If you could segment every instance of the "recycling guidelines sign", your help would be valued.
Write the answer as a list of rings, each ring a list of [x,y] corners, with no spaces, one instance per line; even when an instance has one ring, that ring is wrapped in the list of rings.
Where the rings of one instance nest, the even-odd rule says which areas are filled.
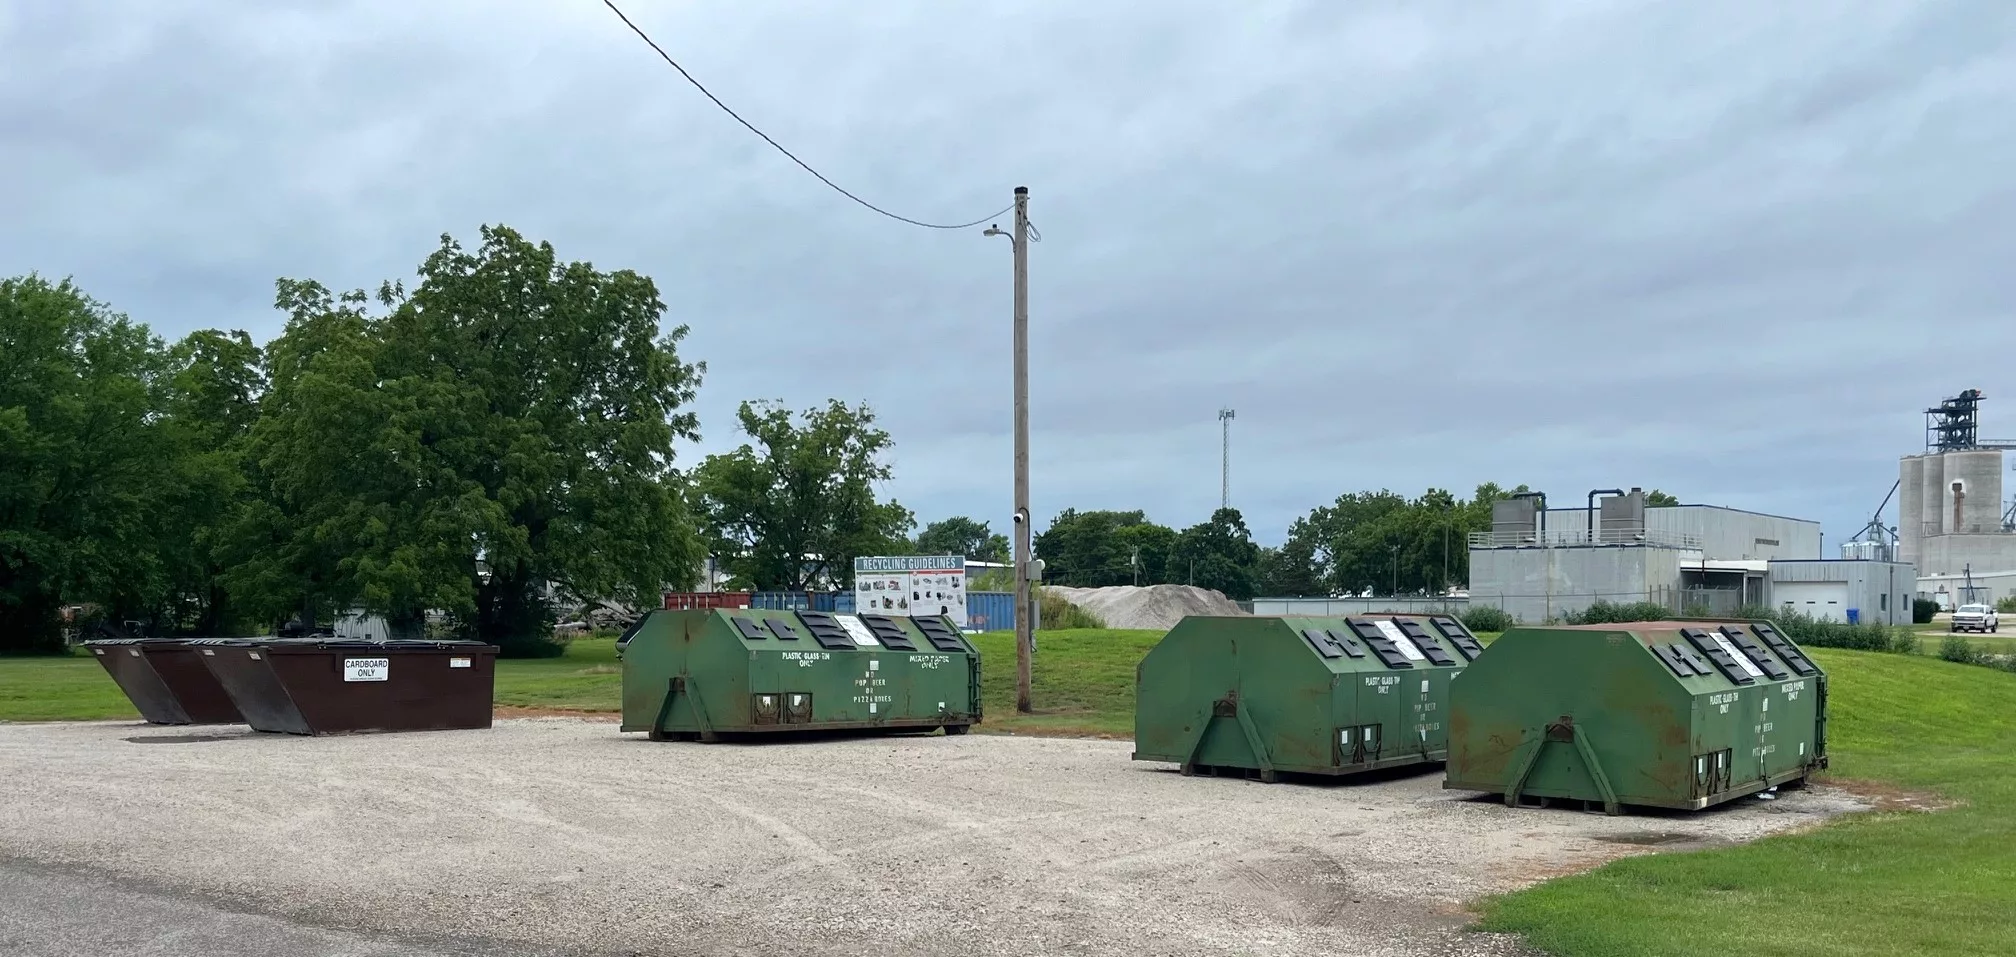
[[[856,613],[920,617],[948,617],[959,629],[968,626],[964,556],[894,556],[858,557],[854,559],[856,604]]]

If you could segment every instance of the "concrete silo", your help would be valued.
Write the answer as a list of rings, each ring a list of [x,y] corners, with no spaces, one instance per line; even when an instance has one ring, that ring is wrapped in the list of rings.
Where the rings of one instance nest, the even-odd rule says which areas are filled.
[[[1920,519],[1924,506],[1925,489],[1924,480],[1927,456],[1911,455],[1900,458],[1898,542],[1898,562],[1916,563],[1920,554]]]

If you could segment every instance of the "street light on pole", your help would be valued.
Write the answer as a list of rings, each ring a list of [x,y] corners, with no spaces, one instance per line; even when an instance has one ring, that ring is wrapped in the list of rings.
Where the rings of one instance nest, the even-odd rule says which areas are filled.
[[[1014,566],[1016,605],[1015,625],[1017,657],[1017,711],[1024,713],[1032,711],[1031,688],[1032,633],[1031,582],[1031,535],[1029,505],[1028,453],[1027,259],[1029,238],[1028,187],[1014,188],[1014,218],[1012,235],[992,225],[982,235],[1010,235],[1013,248],[1013,409],[1014,431]]]

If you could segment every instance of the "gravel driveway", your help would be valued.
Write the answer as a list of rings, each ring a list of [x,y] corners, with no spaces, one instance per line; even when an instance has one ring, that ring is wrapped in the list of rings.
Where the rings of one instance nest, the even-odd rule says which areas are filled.
[[[103,722],[0,726],[0,865],[165,894],[321,932],[436,941],[457,953],[800,955],[1160,954],[1397,955],[1524,954],[1516,941],[1463,931],[1467,901],[1631,853],[1701,847],[1803,826],[1862,805],[1825,787],[1694,815],[1610,818],[1581,812],[1520,810],[1439,789],[1439,771],[1352,784],[1266,784],[1178,775],[1165,766],[1130,762],[1127,742],[988,736],[855,739],[759,745],[654,744],[602,722],[513,718],[488,731],[307,738]]]

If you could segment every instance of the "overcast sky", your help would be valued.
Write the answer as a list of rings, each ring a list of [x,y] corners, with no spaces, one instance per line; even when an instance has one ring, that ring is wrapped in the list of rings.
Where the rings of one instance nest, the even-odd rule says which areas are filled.
[[[1234,407],[1232,496],[1263,542],[1279,542],[1292,518],[1347,491],[1527,483],[1573,501],[1593,486],[1658,487],[1695,501],[1823,520],[1830,548],[1858,529],[1923,441],[1921,409],[1968,386],[1988,392],[1984,433],[2016,434],[2016,4],[1981,2],[1104,2],[626,2],[625,9],[719,96],[839,183],[908,217],[957,222],[988,214],[1026,184],[1044,241],[1031,247],[1033,507],[1041,525],[1062,508],[1139,508],[1178,528],[1204,519],[1219,500],[1219,408]],[[651,274],[709,372],[699,400],[705,452],[738,444],[731,414],[743,398],[869,401],[895,438],[893,493],[924,521],[966,513],[1005,529],[1010,511],[1010,246],[1005,240],[907,227],[851,205],[717,111],[594,0],[41,2],[0,4],[0,274],[62,274],[168,337],[209,326],[276,334],[272,281],[286,275],[351,288],[409,276],[440,235],[504,222],[576,259]]]

